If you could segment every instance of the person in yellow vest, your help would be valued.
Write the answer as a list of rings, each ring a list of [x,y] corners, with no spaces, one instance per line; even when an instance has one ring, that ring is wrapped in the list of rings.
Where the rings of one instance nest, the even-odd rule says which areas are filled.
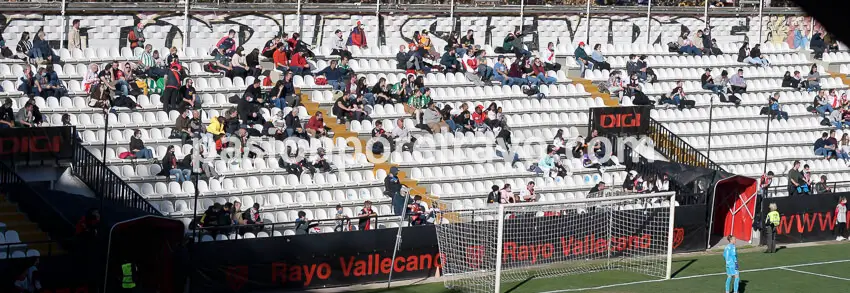
[[[771,203],[769,206],[770,211],[767,215],[765,222],[765,233],[767,249],[764,253],[775,253],[776,249],[776,230],[780,223],[780,215],[778,211],[775,203]]]
[[[137,292],[137,286],[134,280],[134,275],[137,271],[136,266],[132,263],[128,262],[121,265],[122,275],[121,284],[122,292]]]

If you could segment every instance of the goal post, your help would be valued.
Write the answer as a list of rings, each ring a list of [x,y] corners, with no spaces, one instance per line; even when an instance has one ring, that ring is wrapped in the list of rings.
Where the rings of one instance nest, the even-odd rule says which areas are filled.
[[[442,211],[444,219],[436,228],[439,248],[442,256],[442,273],[446,287],[465,292],[501,292],[503,284],[519,282],[533,278],[559,277],[614,270],[624,271],[668,279],[671,275],[675,203],[675,192],[666,192],[559,201],[492,205],[480,209]]]

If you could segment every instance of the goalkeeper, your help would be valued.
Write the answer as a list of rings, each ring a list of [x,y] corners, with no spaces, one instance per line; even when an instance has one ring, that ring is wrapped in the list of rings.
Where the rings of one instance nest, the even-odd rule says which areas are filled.
[[[739,281],[739,274],[737,258],[737,253],[735,243],[735,237],[731,235],[726,237],[729,242],[725,248],[723,254],[725,260],[727,277],[725,287],[725,292],[731,292],[738,293]],[[730,291],[730,283],[734,280],[734,291]]]

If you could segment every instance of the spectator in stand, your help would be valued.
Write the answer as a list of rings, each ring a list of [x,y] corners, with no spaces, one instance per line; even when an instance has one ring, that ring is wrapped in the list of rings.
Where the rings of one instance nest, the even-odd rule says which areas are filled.
[[[492,185],[491,188],[492,192],[488,193],[486,203],[489,204],[500,203],[501,195],[500,189],[498,185]]]
[[[191,78],[187,78],[179,90],[182,100],[178,108],[178,111],[183,111],[187,109],[201,109],[201,99],[196,93],[193,80]]]
[[[594,50],[591,55],[594,64],[594,68],[601,70],[609,70],[611,69],[611,65],[607,62],[606,63],[606,59],[602,53],[601,50],[602,47],[601,44],[596,44],[593,49]]]
[[[513,78],[509,77],[508,73],[509,73],[507,66],[505,64],[505,58],[503,55],[499,55],[496,62],[493,67],[494,73],[492,79],[499,82],[503,85],[507,85],[509,86],[514,84]]]
[[[582,42],[579,42],[579,46],[575,50],[574,54],[577,65],[579,65],[581,69],[580,77],[584,78],[586,70],[592,70],[594,67],[594,65],[584,49],[586,43]]]
[[[608,85],[608,90],[612,97],[617,96],[621,103],[623,97],[625,88],[624,87],[624,82],[620,76],[621,72],[620,70],[615,70],[609,74]]]
[[[343,38],[343,34],[342,31],[337,29],[334,33],[334,35],[332,38],[332,48],[331,55],[334,55],[349,59],[352,58],[351,53],[347,50],[347,46],[346,42]]]
[[[561,65],[557,62],[555,55],[556,55],[554,42],[550,42],[547,44],[547,48],[544,56],[546,56],[544,62],[546,70],[558,71],[561,69]]]
[[[159,68],[157,66],[155,59],[152,54],[152,46],[148,43],[140,54],[138,58],[137,64],[139,64],[139,68],[153,78],[157,78],[162,77],[165,73]]]
[[[87,71],[83,77],[83,87],[86,92],[90,92],[93,86],[98,85],[99,81],[98,75],[100,71],[98,65],[99,64],[94,63],[89,66],[89,71]],[[29,67],[24,68],[24,73],[28,72]]]
[[[693,42],[689,37],[689,31],[684,31],[680,37],[678,41],[679,47],[679,52],[681,53],[690,54],[698,56],[701,56],[702,54],[701,50],[695,46]]]
[[[323,113],[318,111],[309,119],[309,120],[305,127],[306,132],[312,137],[319,138],[324,136],[328,136],[328,130],[325,126],[323,119]]]
[[[260,63],[259,59],[260,53],[259,49],[255,48],[245,57],[245,63],[248,76],[253,76],[256,80],[262,74],[263,68]]]
[[[692,36],[691,42],[693,46],[700,50],[701,53],[705,53],[705,49],[703,37],[703,32],[702,30],[698,30],[695,35]]]
[[[705,68],[705,73],[701,77],[702,88],[706,90],[710,90],[711,91],[719,96],[723,96],[724,86],[715,85],[713,78],[711,75],[711,68]],[[725,98],[720,98],[723,99]]]
[[[286,133],[288,137],[306,138],[306,134],[302,126],[301,121],[299,117],[300,107],[294,107],[284,118],[286,126]]]
[[[522,86],[523,85],[527,85],[533,83],[529,76],[525,73],[523,69],[525,61],[520,58],[516,58],[511,65],[508,71],[508,76],[511,77],[512,83]],[[534,77],[533,81],[535,82],[538,80]]]
[[[601,197],[601,194],[605,192],[606,187],[606,183],[604,181],[600,181],[600,182],[590,189],[588,193],[588,197]]]
[[[711,28],[707,27],[705,29],[697,33],[701,36],[701,39],[697,41],[702,45],[700,47],[705,55],[715,55],[712,49],[713,47],[713,40],[711,37],[710,33],[710,29]]]
[[[182,100],[182,96],[180,90],[182,86],[182,81],[180,73],[178,71],[176,66],[171,66],[171,70],[165,75],[165,88],[163,93],[160,99],[163,105],[163,111],[167,112],[178,108]]]
[[[737,57],[737,62],[753,64],[752,63],[751,57],[749,57],[750,50],[747,42],[743,42],[739,50]]]
[[[232,77],[239,77],[243,78],[247,77],[249,68],[246,64],[246,59],[244,53],[244,48],[240,46],[235,50],[231,60],[232,72]]]
[[[831,146],[836,158],[846,160],[850,159],[850,157],[847,153],[842,150],[840,142],[836,139],[835,134],[836,136],[836,130],[830,130],[827,145]]]
[[[810,186],[813,184],[813,180],[811,176],[811,172],[810,167],[807,163],[803,166],[803,170],[802,172],[804,180],[805,183]]]
[[[535,58],[532,64],[533,75],[542,83],[548,85],[554,84],[557,82],[557,78],[547,74],[547,70],[544,65],[539,58]]]
[[[829,96],[828,97],[822,89],[815,97],[814,102],[814,107],[817,112],[821,115],[825,117],[827,111],[830,113],[834,111],[834,109],[832,106],[832,100]]]
[[[178,166],[178,161],[174,153],[174,146],[170,144],[167,148],[166,153],[161,161],[162,171],[158,174],[166,176],[175,175],[175,182],[180,183],[190,180],[191,170],[185,169],[180,169]]]
[[[131,136],[129,147],[130,151],[134,154],[135,158],[144,159],[153,159],[153,153],[151,149],[145,147],[144,143],[141,139],[141,130],[135,129],[132,138]]]
[[[280,36],[275,35],[271,40],[270,40],[266,42],[262,49],[261,54],[265,57],[269,58],[273,58],[274,53],[277,49],[278,48],[277,44],[280,43]]]
[[[171,47],[169,51],[169,54],[166,58],[166,66],[169,67],[176,63],[177,64],[181,63],[180,62],[179,57],[177,53],[177,48],[175,47]]]
[[[774,115],[777,119],[778,120],[783,118],[787,121],[789,117],[787,112],[782,110],[782,107],[779,101],[780,96],[778,92],[777,92],[769,99],[769,103],[770,115]]]
[[[633,97],[632,104],[638,106],[649,106],[655,103],[643,92],[642,87],[637,74],[632,74],[629,81],[625,87],[625,91],[624,95]]]
[[[683,81],[678,80],[675,88],[670,92],[670,97],[662,96],[658,103],[662,105],[665,104],[669,104],[681,107],[682,103],[681,102],[687,97],[683,89]]]
[[[143,33],[144,25],[140,20],[137,24],[128,34],[127,40],[130,42],[130,49],[133,50],[138,47],[144,46],[144,42],[146,41],[145,37]]]
[[[712,46],[708,47],[709,54],[714,55],[723,55],[724,53],[720,48],[716,41],[717,40],[712,38],[711,41],[711,45]]]
[[[359,95],[355,101],[346,96],[340,91],[334,91],[335,104],[332,110],[334,114],[338,119],[339,123],[343,124],[347,121],[361,121],[367,118],[367,116],[364,109],[359,106],[358,103],[362,103],[363,97]]]
[[[355,27],[351,31],[347,43],[348,46],[356,46],[362,48],[367,48],[367,39],[365,31],[362,26],[361,21],[357,21]]]
[[[520,199],[524,202],[535,202],[539,200],[539,195],[535,193],[535,182],[530,180],[527,184],[526,188],[520,190],[519,195]]]
[[[177,118],[173,132],[171,136],[175,138],[180,138],[184,144],[189,142],[192,135],[190,128],[190,124],[189,111],[187,110],[182,112]]]
[[[430,101],[427,108],[422,110],[422,125],[416,126],[431,133],[440,133],[443,127],[448,127],[446,123],[442,121],[442,116],[435,104],[434,101]]]
[[[81,49],[80,28],[80,21],[81,20],[77,19],[72,20],[72,24],[68,34],[68,49]]]
[[[628,59],[626,63],[626,68],[627,74],[631,75],[635,74],[638,76],[639,80],[644,81],[646,80],[646,73],[645,71],[641,71],[640,65],[638,62],[638,56],[634,54],[630,54]]]
[[[842,133],[842,137],[838,142],[838,146],[837,151],[844,156],[850,156],[850,134],[846,133]]]
[[[228,56],[231,56],[236,53],[237,47],[237,43],[235,39],[236,35],[236,31],[232,29],[216,43],[215,47],[224,51],[219,51],[219,53],[222,53]]]
[[[444,73],[454,73],[463,71],[463,66],[457,58],[454,50],[449,50],[444,53],[440,60],[440,65],[442,65],[444,69],[443,70]]]
[[[111,74],[112,85],[113,85],[115,90],[120,92],[123,96],[129,95],[129,89],[130,87],[128,82],[126,81],[125,74],[120,68],[118,61],[114,61],[109,69],[109,74]]]
[[[371,92],[375,99],[374,103],[381,105],[389,104],[393,104],[398,101],[394,100],[390,94],[386,78],[381,77],[377,83],[372,87]],[[374,106],[374,104],[371,105]]]
[[[30,34],[27,32],[23,32],[19,41],[16,47],[16,52],[15,56],[19,59],[23,60],[27,63],[29,63],[29,53],[32,49],[33,45],[30,39]]]
[[[747,88],[747,84],[745,79],[743,75],[743,69],[738,69],[737,74],[729,79],[730,86],[732,93],[738,94],[745,93]]]
[[[795,195],[805,195],[809,193],[809,189],[802,174],[800,170],[800,161],[794,161],[793,166],[788,172],[788,194],[792,196]]]
[[[255,231],[253,232],[258,232],[262,230],[263,226],[261,225],[264,223],[261,217],[260,210],[260,204],[256,202],[250,208],[243,212],[243,219],[245,219],[246,225],[256,225],[249,229]]]
[[[463,49],[467,51],[471,49],[475,46],[474,31],[470,29],[471,30],[468,30],[464,36],[460,38],[460,48],[458,49]]]
[[[831,193],[832,191],[827,181],[827,176],[825,175],[821,175],[820,177],[820,181],[816,183],[814,188],[816,194],[822,194]]]
[[[33,127],[37,126],[35,122],[36,117],[33,110],[34,104],[27,102],[18,112],[15,116],[15,122],[17,126],[22,127]]]
[[[331,60],[329,66],[316,73],[317,76],[324,76],[329,84],[332,88],[332,90],[339,91],[343,91],[345,88],[345,83],[344,79],[347,74],[347,70],[338,67],[336,60]]]
[[[290,65],[289,69],[296,75],[304,75],[311,74],[311,68],[305,57],[303,52],[299,51],[295,51],[292,55],[289,65]]]
[[[298,217],[295,221],[295,235],[308,235],[310,230],[316,227],[320,224],[306,218],[306,212],[302,211],[297,212]]]
[[[17,89],[24,94],[31,97],[39,95],[37,86],[35,88],[36,78],[32,71],[29,65],[23,68],[23,75],[19,79],[20,83]]]
[[[418,123],[419,120],[418,118],[421,114],[421,110],[427,107],[428,104],[432,102],[430,98],[430,88],[420,88],[419,90],[415,90],[412,96],[408,100],[406,112],[413,113],[415,118]]]
[[[411,136],[409,130],[405,127],[403,118],[396,121],[396,126],[390,134],[392,147],[393,151],[397,150],[400,145],[402,151],[412,151],[415,143],[417,139]]]
[[[227,77],[232,77],[233,68],[231,65],[231,59],[229,55],[225,54],[225,48],[222,48],[226,45],[222,45],[213,53],[216,53],[214,57],[214,68],[217,72],[221,72]]]
[[[334,232],[351,231],[352,227],[350,227],[350,219],[344,213],[342,205],[337,204],[335,208],[336,213],[335,214],[335,223]]]
[[[368,200],[364,201],[364,207],[360,211],[358,215],[359,220],[358,225],[358,230],[362,231],[375,229],[377,227],[372,227],[372,219],[378,216],[376,212],[372,208],[372,202]],[[403,203],[404,205],[403,199],[401,209],[404,209]],[[401,215],[400,211],[397,215]]]
[[[801,86],[802,79],[800,76],[800,72],[795,70],[793,77],[789,71],[786,71],[783,78],[782,85],[780,86],[796,89],[794,90],[800,89],[800,84]]]
[[[658,192],[663,192],[668,191],[670,190],[669,185],[669,177],[667,173],[664,173],[662,176],[657,179],[655,183],[655,187]]]
[[[400,45],[399,47],[399,51],[396,55],[396,59],[395,59],[397,63],[396,69],[403,70],[408,70],[407,61],[410,60],[410,59],[412,52],[407,52],[406,50],[406,46],[404,45]]]
[[[762,197],[767,197],[769,190],[769,188],[775,175],[773,171],[768,171],[767,174],[762,175],[760,179],[759,193],[760,193]]]
[[[289,61],[287,55],[286,48],[283,43],[278,43],[277,48],[273,55],[273,60],[274,68],[279,71],[284,72],[289,71]]]
[[[510,203],[514,203],[518,202],[517,198],[513,193],[511,190],[511,185],[506,183],[500,191],[500,203],[505,204]]]
[[[333,167],[331,163],[327,160],[326,155],[326,150],[320,147],[315,151],[317,152],[314,158],[312,159],[311,168],[310,168],[313,173],[320,172],[333,172]]]
[[[821,87],[819,83],[820,75],[818,69],[817,64],[813,64],[811,67],[805,82],[804,83],[804,87],[806,87],[807,91],[811,92],[812,91],[817,91],[821,90]]]
[[[819,60],[823,58],[823,53],[826,51],[827,47],[826,43],[822,37],[820,32],[818,32],[813,35],[811,40],[809,44],[810,49],[813,50],[813,58]]]
[[[765,66],[765,67],[770,65],[768,60],[763,56],[760,50],[760,44],[755,44],[753,48],[750,50],[749,55],[749,63],[760,66]]]
[[[384,181],[385,193],[391,197],[392,201],[393,211],[395,215],[401,215],[404,208],[404,203],[405,199],[401,194],[401,190],[403,185],[400,178],[398,176],[399,171],[398,167],[391,167],[389,174],[385,177]]]

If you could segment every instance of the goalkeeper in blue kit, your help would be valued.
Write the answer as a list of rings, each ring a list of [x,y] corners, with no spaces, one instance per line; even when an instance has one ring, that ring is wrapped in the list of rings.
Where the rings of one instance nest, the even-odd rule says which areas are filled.
[[[739,271],[737,259],[737,252],[735,244],[735,236],[730,235],[726,237],[729,242],[725,248],[723,254],[725,261],[726,271],[727,277],[725,287],[725,292],[731,292],[738,293],[739,281]],[[734,280],[734,291],[730,291],[730,284]]]

